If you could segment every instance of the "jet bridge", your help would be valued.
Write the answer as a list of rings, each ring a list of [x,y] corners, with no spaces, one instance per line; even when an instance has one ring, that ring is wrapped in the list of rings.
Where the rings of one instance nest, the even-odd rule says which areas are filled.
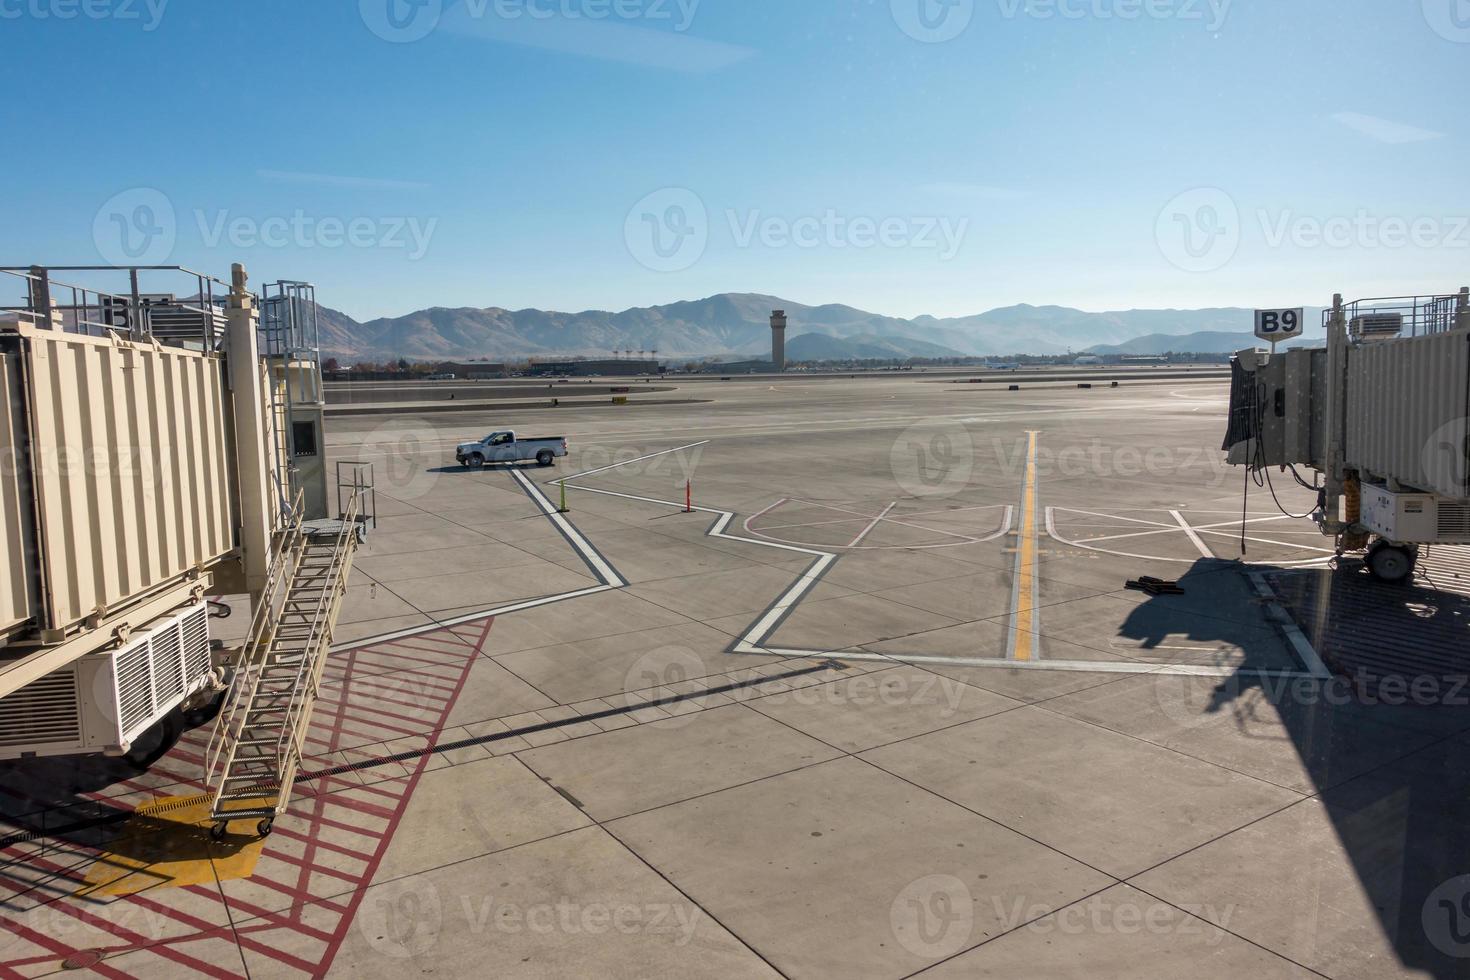
[[[177,727],[184,711],[210,703],[259,704],[261,669],[269,667],[269,691],[286,691],[291,710],[277,736],[296,745],[307,721],[357,535],[338,532],[327,545],[307,530],[328,516],[315,296],[309,284],[282,281],[254,294],[238,264],[227,282],[180,267],[24,267],[0,269],[0,525],[8,562],[0,587],[0,759],[98,752],[137,758],[138,748]],[[207,594],[251,593],[257,621],[265,620],[243,652],[223,650],[209,640]],[[230,756],[220,775],[228,782],[243,763],[238,739],[218,738]],[[340,516],[356,531],[361,494],[353,493]],[[309,598],[315,601],[305,637],[298,622]]]
[[[1235,355],[1226,448],[1231,463],[1248,467],[1270,479],[1272,469],[1301,478],[1297,466],[1313,471],[1319,502],[1313,517],[1325,535],[1336,538],[1339,553],[1366,549],[1369,569],[1383,581],[1402,582],[1412,577],[1422,546],[1470,543],[1470,287],[1449,295],[1369,299],[1345,304],[1339,295],[1326,315],[1327,345],[1272,354],[1248,349]]]

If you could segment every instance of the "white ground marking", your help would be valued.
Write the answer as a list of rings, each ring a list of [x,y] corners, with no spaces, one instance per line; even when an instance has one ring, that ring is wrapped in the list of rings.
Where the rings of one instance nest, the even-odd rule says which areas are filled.
[[[1267,677],[1291,679],[1329,676],[1315,672],[1321,660],[1302,657],[1312,672],[1266,669],[1246,669],[1209,665],[1177,665],[1119,661],[1019,660],[978,657],[973,658],[915,654],[885,654],[853,650],[817,650],[769,646],[765,642],[838,557],[835,553],[812,548],[731,534],[726,531],[736,514],[725,510],[696,506],[693,511],[718,516],[706,534],[712,537],[814,556],[814,560],[730,648],[730,653],[800,659],[829,659],[862,662],[878,662],[1074,672],[1230,677],[1242,672]],[[569,485],[570,489],[684,510],[684,503],[606,489]]]
[[[853,510],[831,503],[821,503],[794,498],[783,498],[744,520],[743,525],[746,532],[772,543],[793,543],[788,539],[770,535],[768,531],[849,524],[870,520],[874,523],[854,540],[859,543],[880,523],[890,523],[958,540],[943,543],[920,545],[895,545],[867,546],[852,542],[846,546],[830,545],[845,550],[930,550],[956,547],[995,540],[1009,532],[1013,518],[1013,507],[1006,505],[987,505],[959,509],[964,510],[997,509],[1004,507],[1001,527],[993,533],[980,537],[914,523],[906,518],[920,515],[905,515],[903,519],[886,516],[896,503],[877,516]],[[752,526],[757,519],[788,503],[795,503],[854,516],[846,519],[773,525],[758,529]],[[924,514],[931,515],[955,513],[960,511],[931,511]]]
[[[648,454],[643,456],[584,471],[551,481],[549,485],[557,485],[566,483],[571,480],[581,478],[624,466],[654,458],[704,446],[709,444],[710,440],[705,440],[676,448]]]
[[[569,600],[625,588],[627,583],[617,571],[555,507],[534,483],[516,468],[511,468],[510,474],[526,491],[542,511],[565,536],[574,549],[599,579],[600,585],[565,593],[521,601],[459,615],[448,619],[436,619],[429,623],[332,646],[333,651],[346,651],[374,644],[405,638],[494,616],[500,616]]]
[[[1205,558],[1212,558],[1216,557],[1199,535],[1189,524],[1178,510],[1171,510],[1170,513]]]
[[[854,548],[878,526],[897,505],[897,500],[890,503],[865,527],[849,542],[847,548]]]
[[[1240,521],[1209,525],[1188,525],[1184,522],[1166,524],[1118,515],[1111,515],[1050,506],[1046,510],[1046,529],[1049,537],[1063,544],[1095,552],[1143,560],[1192,564],[1200,559],[1133,553],[1095,546],[1094,542],[1119,540],[1171,533],[1186,533],[1206,557],[1218,557],[1211,554],[1198,535],[1209,534],[1239,541],[1239,534],[1212,529],[1231,526],[1240,527]],[[1083,514],[1089,516],[1115,519],[1153,526],[1158,529],[1072,540],[1061,535],[1056,528],[1056,513]],[[1323,563],[1336,554],[1331,550],[1248,535],[1246,540],[1289,548],[1296,551],[1311,551],[1319,553],[1324,557],[1276,561],[1271,564],[1287,567],[1309,566]],[[1249,523],[1291,519],[1281,516],[1274,516],[1247,521]]]

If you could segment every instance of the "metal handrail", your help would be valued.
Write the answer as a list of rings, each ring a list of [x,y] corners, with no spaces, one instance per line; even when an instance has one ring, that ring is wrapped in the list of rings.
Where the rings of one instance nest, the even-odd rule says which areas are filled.
[[[298,492],[292,508],[290,521],[281,534],[267,572],[266,582],[253,615],[250,629],[241,657],[239,669],[248,672],[243,684],[236,678],[228,705],[220,715],[206,753],[207,784],[213,786],[220,773],[227,773],[233,760],[244,718],[242,710],[253,702],[262,674],[265,656],[277,630],[281,603],[299,566],[304,544],[304,493]]]
[[[360,496],[355,492],[349,500],[332,552],[331,580],[318,598],[313,614],[303,657],[291,689],[304,695],[293,697],[276,746],[276,756],[283,774],[276,804],[277,812],[285,810],[294,785],[294,776],[305,750],[308,714],[307,707],[315,703],[331,642],[331,624],[335,607],[346,591],[351,555],[348,536],[358,534],[357,519],[360,503]]]

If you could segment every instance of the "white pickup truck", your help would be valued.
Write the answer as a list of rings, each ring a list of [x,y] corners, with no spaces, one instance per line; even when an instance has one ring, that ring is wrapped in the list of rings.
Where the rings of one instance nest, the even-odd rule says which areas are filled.
[[[456,454],[459,463],[468,467],[481,467],[488,463],[503,463],[534,460],[541,466],[546,467],[553,465],[556,458],[565,457],[568,451],[567,440],[563,437],[525,438],[519,440],[514,432],[504,431],[491,434],[479,442],[464,443],[457,447]]]

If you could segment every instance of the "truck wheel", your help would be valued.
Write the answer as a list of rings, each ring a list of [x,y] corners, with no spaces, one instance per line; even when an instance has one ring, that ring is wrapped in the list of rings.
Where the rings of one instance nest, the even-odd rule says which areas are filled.
[[[548,467],[553,465],[554,459],[554,454],[548,450],[543,450],[537,453],[536,460],[541,467]]]
[[[479,453],[474,453],[470,458],[470,466],[477,469],[482,468],[485,464],[485,457]]]
[[[1369,551],[1366,558],[1368,568],[1372,575],[1381,582],[1394,585],[1404,584],[1412,579],[1417,562],[1417,549],[1411,547],[1396,545],[1380,540]]]

